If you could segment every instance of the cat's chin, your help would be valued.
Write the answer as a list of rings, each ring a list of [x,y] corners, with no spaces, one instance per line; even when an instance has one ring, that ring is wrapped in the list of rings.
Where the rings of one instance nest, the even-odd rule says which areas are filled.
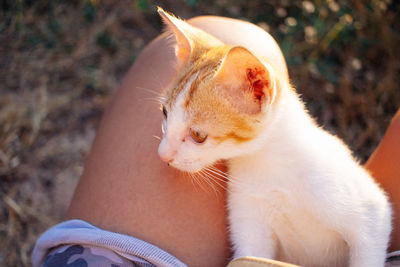
[[[206,167],[204,166],[194,166],[186,165],[184,166],[176,164],[170,163],[169,165],[174,168],[184,172],[195,173],[199,172]]]

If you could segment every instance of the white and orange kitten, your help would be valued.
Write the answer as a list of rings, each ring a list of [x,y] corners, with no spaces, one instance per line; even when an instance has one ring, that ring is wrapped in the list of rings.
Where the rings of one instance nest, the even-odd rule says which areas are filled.
[[[175,78],[164,92],[163,110],[165,117],[163,125],[164,133],[158,152],[161,158],[175,168],[190,172],[197,172],[221,159],[227,159],[229,169],[228,202],[230,230],[235,256],[258,256],[297,264],[308,267],[319,266],[379,267],[384,265],[391,227],[391,208],[386,196],[370,176],[354,159],[344,143],[316,125],[287,79],[265,61],[244,47],[226,45],[211,35],[159,9],[159,13],[176,41],[175,47],[179,70]]]

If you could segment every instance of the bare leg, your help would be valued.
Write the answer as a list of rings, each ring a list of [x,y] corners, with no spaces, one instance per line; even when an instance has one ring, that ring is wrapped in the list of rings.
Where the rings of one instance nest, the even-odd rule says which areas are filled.
[[[162,162],[157,155],[157,148],[159,141],[153,135],[160,136],[161,114],[156,103],[147,99],[151,97],[156,98],[149,90],[160,91],[161,85],[165,85],[174,73],[173,65],[174,55],[164,38],[158,38],[145,49],[129,72],[105,114],[85,167],[84,173],[80,181],[68,212],[68,218],[80,218],[104,229],[134,236],[160,247],[191,266],[220,266],[225,265],[230,256],[226,227],[225,196],[222,190],[218,196],[213,192],[205,193],[205,191],[194,187],[191,181]]]
[[[369,169],[376,180],[385,190],[387,192],[391,202],[394,213],[393,230],[391,237],[391,242],[390,251],[395,250],[400,250],[400,109],[396,114],[391,123],[383,139],[366,164],[366,168]]]

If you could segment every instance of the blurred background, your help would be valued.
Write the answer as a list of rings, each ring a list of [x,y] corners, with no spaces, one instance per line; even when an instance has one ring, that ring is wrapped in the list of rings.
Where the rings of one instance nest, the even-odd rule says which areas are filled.
[[[361,162],[365,161],[376,147],[392,117],[400,105],[400,2],[393,0],[359,0],[351,1],[335,0],[295,1],[193,0],[167,1],[139,0],[2,0],[0,4],[0,266],[29,266],[31,250],[38,235],[48,227],[62,220],[81,172],[102,113],[121,80],[144,46],[162,31],[162,25],[156,11],[158,5],[184,19],[205,14],[232,17],[252,22],[269,32],[278,42],[286,57],[292,82],[307,103],[310,112],[324,128],[341,137],[352,149]]]

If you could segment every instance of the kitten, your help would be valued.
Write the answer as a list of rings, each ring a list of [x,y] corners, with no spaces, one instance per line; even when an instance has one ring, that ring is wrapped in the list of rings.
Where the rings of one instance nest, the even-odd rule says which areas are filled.
[[[384,193],[369,175],[354,159],[344,143],[316,125],[287,79],[281,75],[264,60],[243,47],[226,45],[214,37],[159,9],[159,13],[176,41],[175,48],[179,70],[175,78],[164,92],[163,112],[165,116],[163,124],[164,134],[158,150],[161,159],[178,169],[191,172],[198,172],[221,159],[226,159],[229,167],[228,202],[230,229],[235,256],[256,256],[279,260],[306,266],[327,266],[376,267],[384,265],[391,227],[391,207]]]

